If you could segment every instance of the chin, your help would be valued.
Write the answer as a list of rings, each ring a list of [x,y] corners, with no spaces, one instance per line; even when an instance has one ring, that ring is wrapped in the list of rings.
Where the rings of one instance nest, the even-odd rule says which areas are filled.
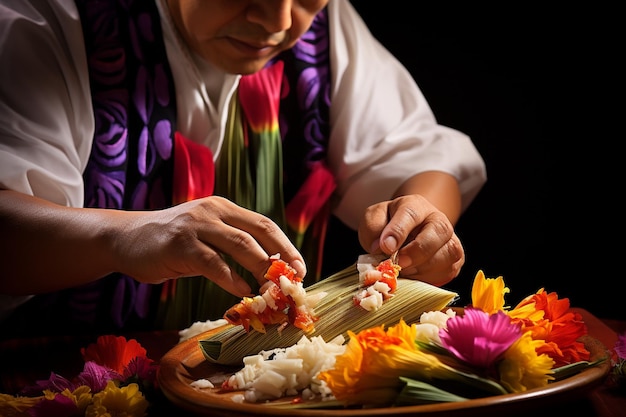
[[[264,60],[261,62],[257,61],[251,62],[246,62],[238,63],[234,65],[230,65],[226,70],[231,73],[243,75],[248,75],[256,73],[262,70],[267,64],[270,60]]]
[[[223,55],[215,64],[217,66],[228,73],[234,74],[247,75],[256,73],[262,70],[272,58],[279,54],[278,52],[267,56],[254,58],[246,57],[236,57]]]

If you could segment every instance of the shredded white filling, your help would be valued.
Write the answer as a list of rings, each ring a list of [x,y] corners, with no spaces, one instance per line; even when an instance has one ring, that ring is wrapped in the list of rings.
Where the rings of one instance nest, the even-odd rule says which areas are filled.
[[[213,388],[215,387],[213,383],[206,379],[198,379],[200,380],[193,381],[190,385],[195,388],[202,389],[208,389]]]
[[[252,298],[252,301],[250,305],[252,311],[256,314],[263,312],[266,308],[267,307],[266,298],[260,295],[257,295]]]
[[[179,342],[182,342],[195,336],[205,332],[222,326],[228,324],[228,321],[224,319],[219,319],[217,320],[211,320],[194,322],[190,327],[179,331]]]
[[[256,355],[247,356],[243,359],[244,367],[229,378],[222,387],[231,390],[242,390],[246,402],[255,402],[275,399],[300,393],[304,399],[318,398],[326,401],[332,394],[324,381],[320,381],[317,377],[320,372],[334,367],[336,356],[345,352],[344,336],[339,336],[329,342],[325,342],[321,336],[317,336],[310,338],[303,336],[298,343],[287,348],[279,348],[261,352]],[[236,401],[241,400],[238,396]]]
[[[266,305],[270,307],[274,312],[278,308],[274,298],[272,297],[270,289],[273,287],[277,287],[275,283],[271,283],[267,290],[262,293],[261,296],[265,301]]]

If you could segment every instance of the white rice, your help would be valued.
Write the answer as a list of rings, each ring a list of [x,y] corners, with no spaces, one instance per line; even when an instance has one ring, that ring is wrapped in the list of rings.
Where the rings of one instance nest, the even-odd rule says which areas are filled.
[[[224,319],[219,319],[217,320],[210,320],[202,322],[199,321],[194,323],[188,328],[179,331],[179,335],[180,337],[179,342],[182,342],[202,333],[216,328],[225,325],[229,323]]]
[[[320,372],[334,367],[336,356],[345,352],[345,340],[343,336],[339,336],[329,342],[325,342],[321,336],[310,337],[304,336],[295,345],[285,348],[279,348],[261,352],[256,355],[247,356],[243,359],[244,367],[227,379],[223,388],[231,390],[243,390],[243,398],[247,402],[256,402],[276,399],[286,396],[292,396],[300,394],[304,400],[316,399],[325,400],[333,399],[332,393],[325,383],[317,378]],[[232,399],[239,402],[243,399],[238,395]]]
[[[416,325],[417,331],[416,340],[441,346],[441,340],[439,336],[439,329],[447,329],[447,321],[448,319],[456,316],[456,312],[451,309],[447,309],[445,312],[437,311],[424,312],[420,317],[419,323]]]
[[[215,387],[213,383],[206,379],[198,379],[200,380],[193,381],[190,385],[195,388],[202,389],[210,389]]]

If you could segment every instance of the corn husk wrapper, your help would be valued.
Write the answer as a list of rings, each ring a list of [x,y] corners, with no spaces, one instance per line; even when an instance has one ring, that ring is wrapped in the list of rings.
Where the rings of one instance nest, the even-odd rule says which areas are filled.
[[[457,293],[421,281],[398,277],[398,284],[393,296],[385,301],[377,311],[367,311],[354,304],[353,297],[359,289],[359,275],[355,264],[308,287],[307,294],[328,293],[315,307],[315,314],[320,319],[316,322],[314,333],[307,334],[297,327],[290,325],[279,331],[280,325],[266,325],[266,334],[255,331],[246,332],[242,325],[229,325],[205,339],[199,340],[200,347],[207,361],[215,364],[233,366],[241,366],[244,357],[257,354],[261,351],[288,347],[297,343],[304,336],[321,336],[327,342],[340,335],[347,339],[348,330],[357,333],[362,330],[381,325],[389,326],[397,324],[402,319],[408,323],[417,322],[424,312],[441,310],[458,298]]]

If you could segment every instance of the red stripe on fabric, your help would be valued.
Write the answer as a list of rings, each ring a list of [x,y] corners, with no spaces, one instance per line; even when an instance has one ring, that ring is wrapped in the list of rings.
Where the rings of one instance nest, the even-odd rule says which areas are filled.
[[[212,152],[208,147],[198,144],[188,139],[178,132],[175,132],[174,167],[173,202],[176,204],[212,195],[214,191],[215,179],[215,169]]]

